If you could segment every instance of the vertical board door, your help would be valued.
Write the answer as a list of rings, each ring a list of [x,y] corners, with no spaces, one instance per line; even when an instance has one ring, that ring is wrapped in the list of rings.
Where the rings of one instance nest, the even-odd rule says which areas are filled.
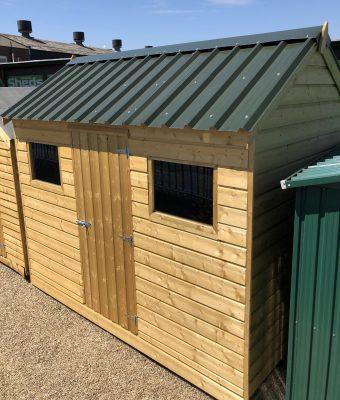
[[[287,387],[286,400],[340,400],[340,364],[339,360],[340,354],[340,189],[329,187],[311,187],[302,188],[297,191],[294,241],[289,340],[287,375]]]
[[[127,144],[127,138],[123,136],[110,136],[99,134],[83,132],[72,132],[77,204],[77,212],[78,220],[91,225],[87,227],[79,226],[85,293],[85,299],[87,306],[116,323],[136,334],[137,333],[135,279],[133,261],[133,243],[129,240],[132,236],[132,219],[130,185],[129,161],[128,156],[121,151]]]
[[[2,222],[1,217],[1,213],[0,215],[0,257],[2,257],[6,258],[6,251],[4,239],[3,230]]]

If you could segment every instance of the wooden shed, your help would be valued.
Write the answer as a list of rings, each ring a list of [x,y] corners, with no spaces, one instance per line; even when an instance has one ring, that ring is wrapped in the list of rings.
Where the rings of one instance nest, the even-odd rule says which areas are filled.
[[[340,125],[339,67],[331,51],[326,24],[321,27],[152,48],[75,59],[4,115],[5,120],[13,120],[17,142],[17,153],[32,283],[85,317],[109,331],[218,399],[248,400],[286,352],[286,332],[288,311],[290,262],[294,200],[292,191],[281,191],[279,181],[308,162],[312,157],[339,141]]]
[[[0,122],[0,262],[10,267],[23,276],[28,273],[27,253],[25,247],[25,237],[19,181],[15,147],[14,134],[12,123],[10,123],[5,126]],[[20,100],[32,90],[31,88],[6,88],[0,87],[0,113],[5,112],[5,110]]]

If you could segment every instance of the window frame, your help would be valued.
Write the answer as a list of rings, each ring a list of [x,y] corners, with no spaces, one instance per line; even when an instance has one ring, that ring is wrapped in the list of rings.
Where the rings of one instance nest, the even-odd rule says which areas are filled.
[[[29,164],[30,180],[30,185],[37,188],[41,189],[45,189],[53,192],[59,194],[63,194],[63,181],[62,176],[61,161],[59,149],[59,145],[49,142],[30,140],[27,144],[27,151]],[[59,169],[60,179],[60,184],[57,184],[45,181],[35,178],[34,169],[34,162],[31,149],[31,144],[35,144],[49,145],[57,147],[57,152]]]
[[[217,198],[218,190],[217,178],[218,168],[216,164],[206,164],[198,162],[182,160],[178,160],[156,157],[148,157],[148,187],[149,209],[149,217],[151,221],[163,224],[195,233],[199,232],[199,234],[210,238],[217,239],[218,231],[218,220],[217,216],[218,210]],[[155,210],[154,193],[154,165],[153,161],[161,161],[179,164],[183,164],[195,166],[208,167],[213,169],[213,211],[212,224],[208,224],[190,219],[166,213],[161,211]]]

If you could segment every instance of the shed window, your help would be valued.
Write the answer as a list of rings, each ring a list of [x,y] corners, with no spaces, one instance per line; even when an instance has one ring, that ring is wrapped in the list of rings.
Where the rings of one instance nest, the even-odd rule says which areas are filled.
[[[30,150],[32,170],[32,178],[35,179],[58,185],[61,183],[60,176],[60,172],[58,154],[58,150],[57,146],[35,143],[30,143]]]
[[[213,168],[160,161],[153,161],[154,185],[154,210],[203,223],[213,225]]]

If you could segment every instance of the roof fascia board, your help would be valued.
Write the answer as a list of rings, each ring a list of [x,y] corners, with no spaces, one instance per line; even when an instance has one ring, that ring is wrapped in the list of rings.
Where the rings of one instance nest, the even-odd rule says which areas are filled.
[[[339,91],[340,93],[340,67],[338,62],[333,53],[329,47],[327,47],[323,50],[322,55],[326,64],[327,65],[332,76]]]
[[[331,40],[328,33],[328,22],[326,21],[322,27],[321,34],[319,42],[319,50],[323,57],[327,65],[336,84],[339,91],[340,91],[340,69],[338,61],[335,57],[334,53],[331,49]]]

